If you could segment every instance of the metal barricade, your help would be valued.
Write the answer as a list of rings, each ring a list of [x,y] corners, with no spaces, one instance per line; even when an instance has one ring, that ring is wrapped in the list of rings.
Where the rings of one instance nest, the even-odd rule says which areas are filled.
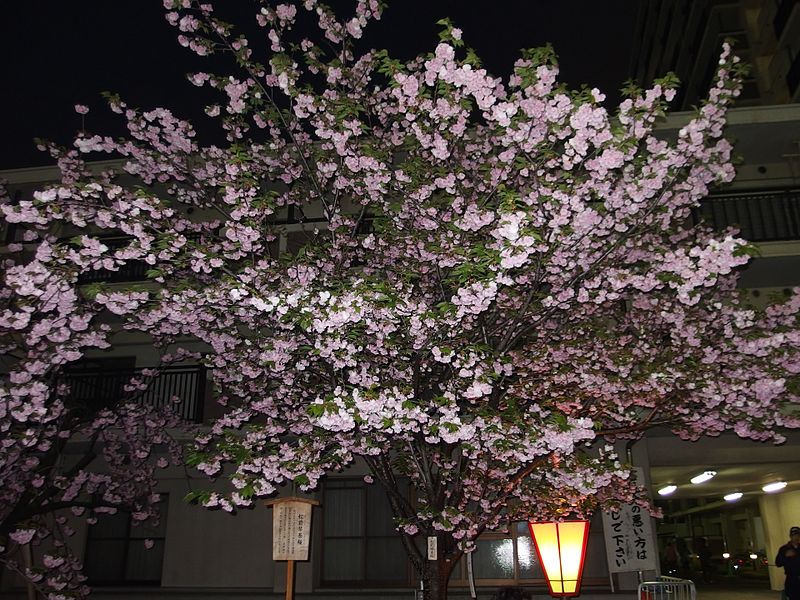
[[[640,583],[638,589],[637,600],[696,600],[696,590],[693,581],[674,577],[660,576],[657,580]]]

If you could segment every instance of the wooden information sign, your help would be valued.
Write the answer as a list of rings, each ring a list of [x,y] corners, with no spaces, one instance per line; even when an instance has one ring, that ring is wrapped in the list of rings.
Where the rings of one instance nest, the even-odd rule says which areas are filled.
[[[273,561],[287,561],[286,600],[291,600],[293,596],[294,574],[294,560],[308,560],[309,556],[311,513],[312,506],[319,505],[318,501],[306,498],[292,497],[284,497],[266,501],[266,505],[273,508]]]

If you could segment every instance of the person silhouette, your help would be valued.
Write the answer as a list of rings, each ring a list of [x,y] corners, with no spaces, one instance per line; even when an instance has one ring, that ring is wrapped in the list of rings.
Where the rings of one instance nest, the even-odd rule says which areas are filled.
[[[666,574],[671,576],[677,574],[679,563],[679,557],[676,549],[674,540],[670,540],[666,545],[664,549],[663,560],[663,569]]]
[[[711,583],[712,579],[712,574],[713,568],[711,560],[711,553],[706,538],[697,538],[695,541],[695,552],[698,556],[702,571],[702,578],[704,583]]]
[[[785,596],[787,600],[800,600],[800,527],[792,526],[789,533],[790,541],[779,548],[775,561],[775,565],[784,568],[785,576]]]

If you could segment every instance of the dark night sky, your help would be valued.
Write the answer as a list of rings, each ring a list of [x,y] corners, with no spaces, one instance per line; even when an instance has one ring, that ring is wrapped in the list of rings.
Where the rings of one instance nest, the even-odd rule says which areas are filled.
[[[108,111],[99,93],[106,90],[119,93],[130,105],[146,108],[164,106],[193,121],[202,121],[205,99],[198,100],[197,89],[184,78],[186,71],[215,70],[176,43],[176,31],[165,22],[161,0],[6,0],[0,9],[0,169],[49,164],[49,158],[34,148],[33,137],[43,137],[66,145],[80,126],[80,117],[72,110],[76,102],[91,106],[86,125],[92,133],[120,134],[122,122]],[[601,88],[613,102],[627,74],[638,0],[391,0],[381,22],[370,25],[365,36],[370,46],[388,48],[391,54],[403,59],[433,49],[437,43],[438,19],[447,16],[463,31],[466,42],[474,48],[494,75],[508,75],[520,48],[552,43],[559,57],[562,79],[576,87],[583,83]],[[217,0],[216,6],[252,20],[254,3],[248,0]],[[329,5],[351,7],[351,2],[329,0]]]

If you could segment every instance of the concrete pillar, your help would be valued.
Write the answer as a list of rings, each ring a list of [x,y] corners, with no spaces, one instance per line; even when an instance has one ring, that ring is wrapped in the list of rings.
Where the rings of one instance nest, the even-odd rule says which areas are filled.
[[[779,547],[788,542],[790,526],[800,525],[800,491],[766,494],[759,499],[759,506],[763,524],[766,543],[767,557],[770,565],[769,570],[771,589],[776,590],[783,590],[784,582],[783,569],[774,566],[774,559]]]

